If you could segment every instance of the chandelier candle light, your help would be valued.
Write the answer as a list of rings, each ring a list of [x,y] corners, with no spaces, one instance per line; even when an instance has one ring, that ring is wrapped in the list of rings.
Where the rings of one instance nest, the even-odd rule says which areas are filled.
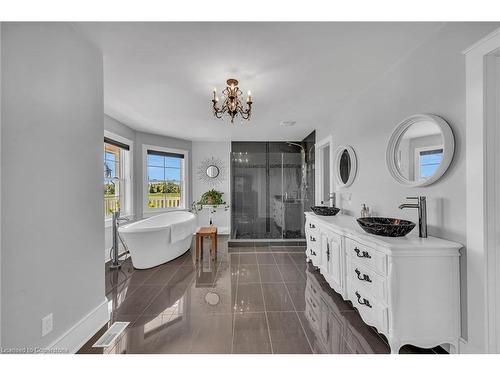
[[[222,107],[218,107],[219,97],[218,99],[216,87],[213,91],[213,100],[212,98],[214,116],[220,119],[225,113],[231,117],[231,123],[234,123],[234,118],[239,114],[244,119],[248,121],[251,115],[252,103],[251,91],[248,91],[246,102],[246,108],[244,108],[240,99],[242,92],[238,86],[238,81],[235,79],[227,79],[227,87],[222,92],[225,98],[223,102]]]

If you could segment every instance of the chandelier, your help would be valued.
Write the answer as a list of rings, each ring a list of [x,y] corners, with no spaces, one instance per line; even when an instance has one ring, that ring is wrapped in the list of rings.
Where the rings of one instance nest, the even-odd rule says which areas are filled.
[[[213,113],[216,118],[222,118],[225,113],[231,117],[231,123],[234,123],[234,118],[239,114],[244,119],[248,121],[251,115],[252,103],[251,91],[248,91],[246,102],[246,108],[244,108],[240,98],[242,93],[238,86],[238,81],[235,79],[227,79],[227,87],[222,92],[224,99],[221,107],[218,106],[219,99],[217,95],[217,91],[214,87],[212,100],[213,106]]]

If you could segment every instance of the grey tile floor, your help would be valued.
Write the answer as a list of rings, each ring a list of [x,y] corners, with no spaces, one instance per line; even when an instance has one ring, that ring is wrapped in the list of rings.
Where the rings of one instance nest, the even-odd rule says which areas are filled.
[[[214,261],[210,259],[207,244],[202,261],[195,262],[192,251],[166,264],[147,270],[135,270],[129,258],[118,272],[106,270],[106,290],[111,316],[110,322],[80,349],[79,353],[330,353],[390,353],[384,337],[363,322],[355,309],[339,295],[329,288],[319,272],[306,262],[303,248],[296,246],[228,248],[227,239],[221,236],[219,240],[218,258]],[[114,321],[127,321],[131,324],[112,346],[105,349],[92,348],[92,345]],[[320,289],[321,299],[319,310],[309,309],[308,295],[307,286],[312,283]],[[442,352],[441,348],[425,349],[406,346],[401,349],[401,353],[431,353]]]

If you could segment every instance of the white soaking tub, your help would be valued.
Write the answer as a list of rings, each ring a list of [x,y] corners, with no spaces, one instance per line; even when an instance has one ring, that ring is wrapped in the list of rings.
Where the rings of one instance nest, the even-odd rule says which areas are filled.
[[[133,265],[136,269],[147,269],[167,262],[178,257],[186,252],[190,248],[193,234],[196,230],[196,217],[193,213],[186,211],[172,211],[118,227],[118,230],[120,235],[129,249]]]

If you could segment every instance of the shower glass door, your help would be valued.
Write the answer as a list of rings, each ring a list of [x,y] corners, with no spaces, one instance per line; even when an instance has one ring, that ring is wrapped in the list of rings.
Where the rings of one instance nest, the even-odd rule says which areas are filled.
[[[304,238],[304,179],[302,174],[305,170],[304,154],[300,147],[289,145],[285,142],[233,142],[231,155],[232,217],[231,239],[290,239]]]

